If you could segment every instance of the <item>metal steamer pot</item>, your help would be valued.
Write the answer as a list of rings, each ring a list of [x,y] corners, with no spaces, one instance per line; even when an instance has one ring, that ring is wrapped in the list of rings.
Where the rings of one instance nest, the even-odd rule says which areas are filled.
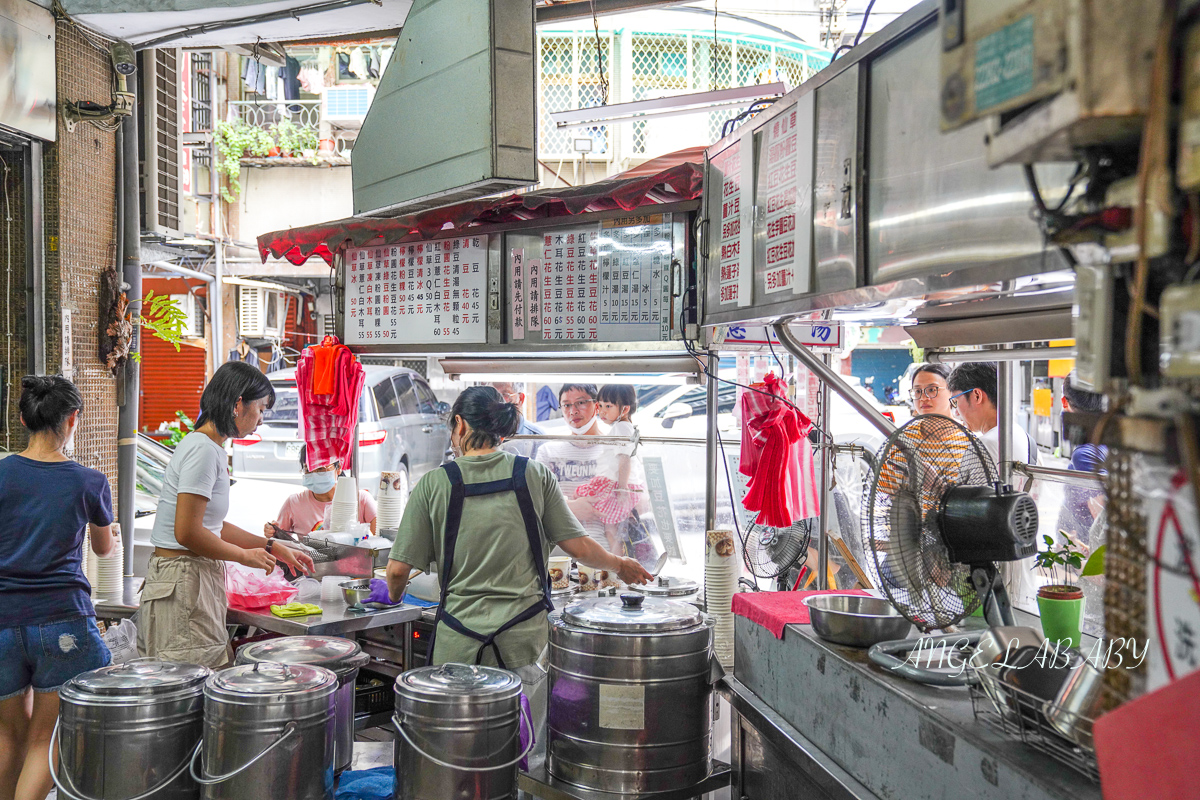
[[[670,598],[680,602],[691,602],[697,598],[700,586],[698,582],[688,579],[664,576],[659,576],[649,584],[630,584],[629,589],[647,596],[662,599]]]
[[[710,662],[713,639],[712,623],[692,605],[627,593],[618,598],[599,598],[580,601],[550,616],[550,691],[548,710],[548,770],[555,778],[580,787],[615,793],[648,793],[677,789],[701,782],[710,774],[712,762],[712,691]]]
[[[312,636],[294,636],[274,639],[245,645],[238,650],[235,664],[251,664],[257,662],[271,662],[319,666],[333,671],[339,679],[335,694],[335,772],[341,772],[350,765],[353,754],[354,730],[355,682],[360,668],[368,663],[370,659],[357,642],[343,638]]]
[[[395,715],[392,719],[400,738],[395,749],[396,800],[445,800],[449,798],[469,798],[473,800],[506,800],[517,797],[517,765],[532,746],[522,749],[520,740],[521,680],[515,673],[499,668],[451,664],[414,669],[399,676],[395,684]]]
[[[192,776],[202,785],[203,800],[332,800],[334,779],[334,694],[339,680],[333,672],[321,667],[258,662],[251,665],[240,665],[210,676],[204,687],[204,742],[191,766]]]
[[[55,729],[59,738],[59,770],[52,772],[60,797],[76,800],[139,800],[153,796],[157,800],[197,800],[200,787],[188,776],[188,764],[200,743],[203,724],[203,686],[211,671],[202,666],[139,658],[128,663],[85,672],[70,680],[59,692],[61,714]]]

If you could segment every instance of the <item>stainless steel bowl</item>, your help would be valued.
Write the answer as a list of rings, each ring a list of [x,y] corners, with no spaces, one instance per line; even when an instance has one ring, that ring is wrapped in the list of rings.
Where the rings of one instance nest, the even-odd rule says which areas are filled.
[[[361,579],[344,582],[339,584],[344,600],[347,605],[353,605],[357,603],[365,603],[370,595],[371,592],[369,579]]]
[[[1046,704],[1043,711],[1048,722],[1060,734],[1090,751],[1094,750],[1092,729],[1094,720],[1103,712],[1104,673],[1084,659],[1070,675],[1060,689],[1055,700]]]
[[[904,617],[886,600],[867,596],[845,595],[818,595],[805,598],[804,602],[809,607],[812,627],[821,638],[839,644],[856,647],[869,647],[880,642],[907,638],[913,624]]]

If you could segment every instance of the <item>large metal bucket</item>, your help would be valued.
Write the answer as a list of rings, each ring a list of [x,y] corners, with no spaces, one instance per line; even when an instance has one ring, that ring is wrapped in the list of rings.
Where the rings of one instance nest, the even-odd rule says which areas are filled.
[[[333,637],[297,636],[285,637],[247,644],[238,650],[235,664],[250,664],[261,661],[319,666],[333,671],[338,676],[338,685],[335,694],[335,771],[340,772],[349,767],[353,756],[355,703],[355,683],[360,668],[369,662],[370,658],[354,640]]]
[[[320,667],[257,662],[252,665],[239,665],[210,677],[205,686],[204,737],[199,763],[193,762],[192,776],[203,785],[203,800],[333,800],[334,767],[334,695],[338,681],[334,672]]]
[[[392,719],[400,738],[395,749],[396,787],[396,800],[511,800],[517,793],[517,765],[523,754],[520,745],[520,678],[508,670],[448,663],[442,666],[421,668],[401,674],[395,683],[395,715]]]
[[[649,793],[683,788],[703,781],[711,771],[712,690],[710,681],[711,625],[690,605],[623,594],[622,599],[604,598],[580,601],[550,616],[550,694],[548,706],[548,769],[553,776],[573,785],[613,793]]]
[[[76,676],[60,690],[59,759],[56,780],[61,800],[134,800],[141,797],[157,800],[197,800],[201,788],[189,777],[187,766],[200,741],[203,727],[203,683],[210,673],[206,667],[141,658],[127,664],[106,667]]]

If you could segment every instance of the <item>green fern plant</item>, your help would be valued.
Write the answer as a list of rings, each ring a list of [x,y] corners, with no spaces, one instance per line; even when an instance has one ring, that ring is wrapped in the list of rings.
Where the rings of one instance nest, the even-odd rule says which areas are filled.
[[[143,297],[141,313],[138,318],[137,323],[158,338],[173,345],[178,352],[187,324],[187,316],[182,307],[167,295],[157,295],[151,290]],[[140,363],[141,359],[140,351],[131,354],[135,361]]]

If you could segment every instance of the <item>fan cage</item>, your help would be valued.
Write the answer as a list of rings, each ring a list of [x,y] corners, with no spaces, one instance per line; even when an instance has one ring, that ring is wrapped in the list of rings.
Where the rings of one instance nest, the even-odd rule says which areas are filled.
[[[743,559],[746,567],[756,577],[762,579],[772,579],[805,562],[812,539],[813,519],[803,519],[786,528],[779,528],[752,523],[746,527],[742,542]]]

